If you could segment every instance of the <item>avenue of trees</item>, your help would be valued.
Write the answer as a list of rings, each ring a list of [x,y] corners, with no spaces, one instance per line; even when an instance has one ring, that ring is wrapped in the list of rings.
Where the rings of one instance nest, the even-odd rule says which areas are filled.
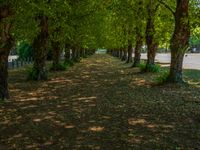
[[[20,0],[0,0],[0,99],[9,99],[8,82],[8,57],[11,50],[19,41],[27,43],[32,46],[34,62],[32,70],[34,80],[46,80],[48,75],[46,64],[48,50],[52,48],[52,70],[59,70],[61,65],[60,58],[61,52],[65,51],[65,64],[70,63],[70,61],[79,61],[81,57],[94,53],[97,48],[106,48],[110,54],[117,56],[128,63],[133,62],[133,67],[137,67],[140,63],[140,55],[142,47],[146,44],[147,48],[148,58],[146,64],[146,71],[155,66],[155,55],[159,47],[169,47],[171,54],[171,64],[169,74],[167,81],[174,83],[179,83],[183,82],[182,71],[182,66],[184,55],[188,51],[189,45],[189,39],[199,37],[200,33],[200,19],[200,0],[108,0]],[[132,61],[133,47],[135,56]]]

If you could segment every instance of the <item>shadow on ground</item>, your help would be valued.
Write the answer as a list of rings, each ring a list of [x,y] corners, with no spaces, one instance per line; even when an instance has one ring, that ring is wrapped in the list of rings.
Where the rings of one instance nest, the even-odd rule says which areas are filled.
[[[68,71],[54,74],[48,82],[29,82],[25,81],[24,70],[20,71],[12,71],[10,77],[11,101],[0,104],[0,149],[77,149],[176,149],[200,149],[200,88],[194,84],[187,87],[179,87],[170,85],[164,86],[154,86],[152,82],[153,74],[138,74],[139,70],[130,68],[122,62],[107,55],[95,55],[70,68]]]

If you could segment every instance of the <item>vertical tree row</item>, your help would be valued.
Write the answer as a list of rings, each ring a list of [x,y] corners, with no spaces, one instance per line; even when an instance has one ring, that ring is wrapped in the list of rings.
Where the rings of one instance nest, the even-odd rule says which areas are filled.
[[[60,58],[62,52],[65,51],[65,63],[68,63],[72,61],[79,61],[81,56],[83,57],[94,53],[97,47],[96,43],[91,40],[96,38],[94,32],[88,30],[95,27],[91,24],[94,13],[97,13],[96,10],[92,10],[92,5],[96,5],[89,0],[83,2],[75,1],[64,0],[58,1],[47,0],[35,1],[13,0],[0,0],[0,69],[0,99],[9,99],[8,80],[8,58],[10,51],[15,45],[15,43],[19,41],[23,41],[30,44],[34,49],[33,53],[34,62],[32,70],[30,73],[30,79],[37,80],[46,80],[48,77],[48,69],[46,65],[47,55],[49,49],[52,49],[52,59],[53,61],[51,69],[55,71],[60,70],[61,63]]]
[[[184,56],[189,46],[190,31],[189,18],[189,0],[176,0],[175,2],[171,2],[160,0],[149,0],[145,1],[141,0],[137,0],[133,2],[122,2],[122,0],[119,0],[112,3],[112,11],[109,11],[110,15],[115,14],[115,16],[111,18],[111,22],[118,21],[117,27],[113,25],[113,30],[109,31],[110,41],[113,39],[112,33],[117,33],[122,38],[114,37],[113,44],[107,46],[109,50],[108,52],[115,55],[119,53],[120,60],[126,60],[127,63],[131,62],[132,58],[133,48],[134,46],[134,58],[133,67],[139,66],[140,62],[140,52],[143,46],[146,45],[147,47],[147,58],[146,67],[145,71],[151,71],[151,68],[154,68],[155,64],[155,58],[157,50],[159,47],[159,45],[170,45],[171,57],[170,69],[169,74],[167,81],[175,83],[182,83],[183,81],[182,73],[183,67],[183,62]],[[197,8],[193,6],[198,3],[192,0],[191,5],[192,8]],[[119,26],[125,28],[119,32],[118,27]],[[128,10],[125,14],[123,7],[127,7]],[[121,32],[124,31],[127,33],[122,36]],[[125,51],[121,51],[121,48],[125,46],[127,48],[122,49]],[[144,36],[146,43],[143,43]],[[127,39],[127,42],[120,39]],[[145,33],[144,30],[144,26],[146,26]],[[130,9],[134,10],[134,14]],[[132,20],[128,17],[131,16]],[[168,41],[170,38],[171,37],[171,41]],[[134,30],[135,28],[134,32],[129,32]],[[118,8],[120,4],[120,9]],[[172,30],[174,27],[174,31]],[[133,40],[129,40],[132,38]]]

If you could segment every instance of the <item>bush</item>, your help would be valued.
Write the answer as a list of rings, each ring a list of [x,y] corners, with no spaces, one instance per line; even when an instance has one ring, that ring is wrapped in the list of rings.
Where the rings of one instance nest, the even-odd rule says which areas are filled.
[[[139,65],[139,67],[142,73],[143,72],[151,72],[156,73],[160,72],[160,65],[154,64],[156,65],[147,65],[143,63]]]
[[[146,66],[146,64],[144,63],[142,63],[139,65],[138,66],[141,72],[145,72]]]
[[[59,64],[61,63],[57,64],[55,66],[55,64],[50,67],[50,70],[53,71],[64,71],[68,69],[70,65],[67,63]]]
[[[75,63],[71,60],[69,60],[64,63],[65,64],[71,66],[75,65],[73,64]]]
[[[24,59],[33,57],[33,48],[31,47],[32,46],[24,42],[23,42],[21,43],[17,46],[17,48],[18,54],[20,59]]]
[[[167,82],[168,76],[169,76],[169,72],[167,71],[163,71],[165,72],[161,72],[163,73],[159,76],[155,78],[157,79],[155,79],[158,84],[162,84],[166,82]]]
[[[48,74],[44,69],[44,72],[40,72],[40,74],[34,67],[32,68],[27,68],[27,72],[28,76],[27,75],[27,80],[34,80],[35,81],[40,80],[44,80],[44,81],[48,79]],[[39,79],[40,76],[41,79]]]
[[[74,58],[73,61],[75,63],[79,63],[81,60],[80,56],[79,58]]]
[[[27,68],[27,72],[28,76],[27,75],[27,80],[37,80],[37,70],[34,68]]]

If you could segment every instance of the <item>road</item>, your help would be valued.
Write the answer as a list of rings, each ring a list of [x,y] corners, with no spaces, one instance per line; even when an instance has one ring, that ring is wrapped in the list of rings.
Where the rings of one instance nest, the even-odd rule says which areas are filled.
[[[189,54],[185,55],[183,64],[183,68],[186,69],[196,69],[200,70],[200,54]],[[160,53],[159,52],[156,56],[156,61],[160,62],[158,63],[162,63],[168,65],[169,65],[171,58],[170,53],[164,53],[166,54]],[[147,59],[147,54],[142,54],[141,57],[143,59]]]

